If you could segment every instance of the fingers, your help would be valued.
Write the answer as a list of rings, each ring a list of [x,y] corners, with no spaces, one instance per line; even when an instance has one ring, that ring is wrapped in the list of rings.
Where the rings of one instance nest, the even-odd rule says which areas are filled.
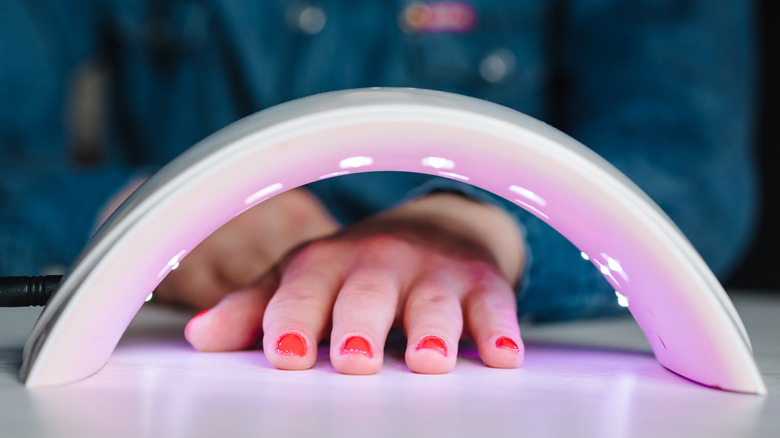
[[[388,236],[377,235],[362,241],[355,251],[355,256],[347,272],[347,277],[339,293],[333,309],[333,329],[331,335],[330,355],[331,363],[337,371],[347,374],[374,374],[380,370],[383,360],[384,345],[389,331],[395,319],[400,294],[412,271],[411,266],[416,261],[410,244],[399,239]]]
[[[523,359],[523,348],[515,312],[515,298],[511,286],[495,265],[481,260],[457,260],[447,257],[419,257],[419,248],[405,240],[383,235],[374,235],[359,242],[319,241],[305,247],[286,265],[279,289],[271,300],[264,317],[264,351],[270,363],[280,369],[307,369],[315,364],[317,357],[316,347],[332,317],[330,352],[331,363],[338,372],[349,374],[374,374],[382,367],[384,344],[394,320],[402,320],[408,340],[405,358],[410,370],[419,373],[445,373],[452,370],[457,360],[458,342],[464,330],[464,319],[485,363],[490,367],[511,368],[519,366]]]
[[[267,307],[263,322],[264,332],[263,345],[266,356],[271,364],[280,369],[308,369],[315,364],[317,357],[317,345],[330,321],[334,327],[331,336],[331,362],[337,371],[349,374],[374,374],[380,369],[383,359],[383,349],[387,334],[395,318],[400,288],[406,275],[410,274],[409,258],[401,255],[410,245],[395,239],[382,236],[364,239],[358,243],[350,240],[328,239],[310,243],[289,258],[282,268],[283,272],[279,287]]]
[[[458,276],[447,270],[438,270],[433,275],[425,276],[411,286],[404,308],[404,327],[408,341],[405,357],[406,362],[411,371],[418,373],[435,374],[446,373],[452,370],[456,364],[458,344],[463,328],[462,312],[460,302],[462,285],[455,280]]]
[[[386,337],[394,321],[402,321],[408,340],[405,358],[410,370],[419,373],[445,373],[451,371],[456,363],[458,342],[464,330],[474,338],[485,365],[501,368],[513,368],[522,364],[524,353],[515,311],[516,305],[512,288],[497,266],[488,260],[455,254],[428,253],[416,243],[395,236],[378,234],[354,239],[325,239],[309,243],[290,255],[272,275],[266,275],[255,285],[229,295],[212,309],[192,319],[186,328],[186,337],[195,348],[204,351],[239,350],[255,346],[262,332],[264,353],[272,365],[281,369],[309,369],[317,362],[317,346],[332,320],[330,352],[331,363],[338,372],[350,374],[374,374],[381,368]]]
[[[520,335],[520,331],[516,313],[516,303],[513,290],[505,278],[494,273],[487,273],[480,281],[474,282],[472,288],[463,300],[463,308],[465,319],[466,331],[476,343],[482,361],[488,366],[498,368],[516,368],[522,364],[524,357],[524,348]]]
[[[282,369],[309,369],[315,364],[317,357],[317,344],[322,338],[329,319],[334,300],[342,281],[339,245],[323,241],[313,243],[296,253],[285,267],[280,286],[268,305],[263,322],[264,331],[263,346],[266,357],[273,366]]]
[[[410,289],[404,309],[404,323],[408,341],[406,353],[406,363],[412,371],[420,373],[445,373],[451,371],[456,362],[458,342],[464,330],[464,316],[467,331],[477,344],[481,358],[486,365],[498,368],[515,368],[522,364],[524,354],[516,313],[516,303],[514,293],[507,280],[494,265],[480,261],[466,261],[459,263],[445,263],[430,271],[429,275],[423,277]]]
[[[276,272],[272,271],[265,275],[253,286],[227,295],[214,307],[200,313],[191,319],[185,329],[185,337],[195,349],[202,351],[231,351],[247,349],[256,346],[262,332],[261,320],[271,296],[276,288],[277,282]]]
[[[348,279],[341,290],[333,310],[333,329],[331,335],[330,355],[332,366],[341,373],[352,374],[374,374],[381,368],[385,341],[394,319],[398,296],[398,283],[396,278],[373,269],[365,269],[357,272]]]

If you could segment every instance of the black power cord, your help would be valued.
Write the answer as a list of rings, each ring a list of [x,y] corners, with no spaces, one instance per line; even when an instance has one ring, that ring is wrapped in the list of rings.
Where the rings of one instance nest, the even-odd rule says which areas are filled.
[[[57,289],[62,278],[62,275],[47,275],[43,276],[26,276],[0,277],[0,307],[15,307],[38,306],[44,306]]]

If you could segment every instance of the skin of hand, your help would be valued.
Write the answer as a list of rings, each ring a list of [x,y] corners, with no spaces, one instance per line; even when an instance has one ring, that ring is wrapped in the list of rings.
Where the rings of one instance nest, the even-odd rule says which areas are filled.
[[[213,233],[187,255],[178,268],[167,275],[154,291],[155,301],[201,309],[212,307],[231,292],[248,287],[279,261],[283,255],[304,242],[330,235],[341,227],[327,212],[317,199],[303,188],[295,188],[282,193],[244,212]],[[148,179],[148,174],[131,179],[99,212],[94,227],[96,231],[120,205]]]
[[[213,233],[187,255],[178,268],[170,272],[153,293],[156,301],[202,309],[213,307],[231,292],[249,287],[281,259],[283,255],[303,243],[335,233],[341,227],[321,205],[317,199],[304,189],[299,188],[287,191],[261,203],[238,216]]]
[[[459,338],[464,334],[475,342],[484,363],[490,367],[513,368],[522,364],[524,353],[516,313],[516,302],[512,285],[517,281],[524,263],[524,250],[519,230],[511,217],[501,210],[451,193],[437,193],[418,199],[327,236],[318,236],[288,252],[256,282],[229,294],[208,292],[215,280],[199,285],[201,276],[190,269],[202,269],[210,263],[224,264],[229,260],[241,260],[242,266],[255,263],[268,268],[279,251],[257,259],[246,259],[215,243],[208,243],[195,259],[201,265],[176,273],[177,278],[164,286],[171,296],[181,298],[190,288],[202,288],[197,302],[206,305],[219,301],[214,307],[195,316],[186,327],[185,336],[196,349],[203,351],[230,351],[256,347],[260,343],[269,362],[279,369],[309,369],[316,363],[318,342],[329,337],[331,362],[337,371],[349,374],[374,374],[382,367],[384,342],[392,326],[403,327],[408,340],[405,358],[410,370],[420,373],[446,373],[455,366]],[[240,287],[252,278],[247,276],[233,284]],[[218,254],[207,255],[213,244],[220,250]],[[170,288],[183,287],[183,291],[174,293]],[[197,275],[196,279],[184,279],[188,275]],[[221,275],[208,270],[215,279]]]

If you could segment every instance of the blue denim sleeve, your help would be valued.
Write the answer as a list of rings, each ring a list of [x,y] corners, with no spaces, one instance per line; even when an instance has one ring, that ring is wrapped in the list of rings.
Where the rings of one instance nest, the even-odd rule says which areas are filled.
[[[87,238],[99,207],[128,177],[130,171],[117,167],[86,172],[70,164],[68,136],[65,125],[65,105],[68,81],[76,63],[88,53],[91,41],[89,12],[93,10],[86,0],[67,2],[48,1],[30,2],[10,0],[0,2],[0,28],[4,29],[0,42],[0,103],[0,177],[0,275],[33,275],[48,265],[67,265],[75,256]]]

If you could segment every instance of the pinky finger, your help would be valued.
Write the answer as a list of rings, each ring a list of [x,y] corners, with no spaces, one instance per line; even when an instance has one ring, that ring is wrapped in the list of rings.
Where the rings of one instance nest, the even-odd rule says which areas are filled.
[[[524,346],[521,338],[519,326],[516,314],[516,303],[514,293],[510,285],[501,277],[486,285],[482,285],[468,293],[463,302],[464,318],[467,332],[476,343],[481,359],[487,366],[497,368],[518,368],[524,361]]]
[[[262,318],[269,301],[277,286],[278,280],[275,270],[265,275],[253,286],[228,294],[214,307],[200,313],[191,319],[185,329],[185,337],[194,348],[200,351],[234,351],[248,349],[256,346],[262,333]]]

